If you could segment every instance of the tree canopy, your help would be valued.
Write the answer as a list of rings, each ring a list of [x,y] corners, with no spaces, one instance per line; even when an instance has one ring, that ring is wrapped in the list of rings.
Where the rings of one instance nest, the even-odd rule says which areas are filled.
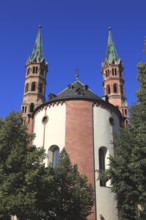
[[[10,113],[5,120],[0,119],[0,220],[9,220],[11,215],[16,215],[21,220],[45,220],[49,219],[56,220],[70,220],[74,219],[79,220],[85,219],[90,213],[93,205],[94,195],[92,187],[88,182],[86,176],[79,174],[78,169],[76,165],[72,165],[67,153],[64,149],[60,154],[59,164],[55,167],[51,166],[45,167],[43,161],[45,154],[44,150],[31,145],[33,139],[33,135],[28,134],[26,125],[23,124],[23,121],[20,113]]]
[[[72,165],[68,155],[64,148],[60,155],[59,162],[58,166],[54,167],[55,168],[49,167],[49,172],[50,174],[53,178],[53,185],[54,187],[51,193],[51,207],[53,207],[52,212],[52,217],[54,216],[55,217],[51,219],[62,220],[85,220],[87,216],[91,213],[91,209],[93,205],[94,201],[94,193],[91,184],[88,184],[87,177],[84,175],[79,174],[78,170],[77,165]]]
[[[138,78],[140,85],[140,87],[137,92],[137,103],[131,107],[130,112],[129,125],[125,128],[121,129],[120,134],[115,139],[114,146],[115,144],[115,157],[110,156],[110,168],[103,174],[99,178],[108,180],[111,179],[111,185],[112,191],[116,193],[120,218],[122,220],[142,220],[146,219],[146,63],[140,63],[138,66]]]
[[[30,216],[34,216],[33,210],[36,206],[37,201],[37,197],[39,197],[39,184],[43,184],[41,183],[44,182],[43,177],[45,171],[44,166],[40,164],[40,159],[43,154],[43,150],[30,146],[33,136],[27,133],[27,129],[22,120],[21,114],[17,113],[11,113],[5,120],[1,120],[0,127],[0,219],[4,219],[11,215],[16,215],[22,219],[20,220],[26,219]]]

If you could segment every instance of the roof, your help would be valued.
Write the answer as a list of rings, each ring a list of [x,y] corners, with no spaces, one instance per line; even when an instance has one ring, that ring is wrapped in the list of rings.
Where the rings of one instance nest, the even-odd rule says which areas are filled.
[[[36,62],[40,63],[44,61],[45,60],[43,50],[42,41],[41,26],[39,26],[39,29],[36,39],[32,53],[30,57],[28,58],[27,63],[27,64],[30,63]]]
[[[97,100],[101,100],[101,98],[94,93],[89,89],[88,85],[84,85],[81,81],[77,80],[72,83],[67,86],[69,87],[67,87],[57,95],[55,95],[51,93],[49,95],[49,99],[48,101],[62,100],[69,99],[88,99]]]
[[[111,28],[109,27],[108,41],[106,55],[106,60],[110,63],[108,64],[112,64],[114,60],[118,62],[116,63],[120,63],[120,60],[117,53],[114,42],[112,36]]]
[[[114,109],[119,115],[121,118],[121,114],[118,108],[110,103],[108,101],[108,96],[104,96],[100,98],[100,97],[95,94],[94,92],[89,89],[88,85],[83,84],[82,82],[77,79],[77,80],[67,86],[66,88],[56,95],[52,93],[51,92],[48,96],[48,101],[44,103],[37,107],[33,113],[34,114],[41,108],[46,105],[60,101],[75,100],[83,100],[95,102],[102,103],[103,105],[107,105],[110,108]]]

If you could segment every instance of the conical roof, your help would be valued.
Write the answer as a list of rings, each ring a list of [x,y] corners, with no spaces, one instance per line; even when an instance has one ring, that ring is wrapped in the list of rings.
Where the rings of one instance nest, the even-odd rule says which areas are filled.
[[[109,26],[108,41],[106,55],[106,60],[110,63],[108,64],[112,64],[114,60],[116,60],[118,64],[120,61],[120,60],[117,53],[114,42],[112,36],[111,28]]]
[[[39,29],[36,39],[32,53],[27,62],[27,63],[30,62],[28,63],[32,62],[31,63],[35,62],[39,63],[43,62],[45,58],[44,57],[42,42],[42,38],[41,29],[43,27],[39,26]]]

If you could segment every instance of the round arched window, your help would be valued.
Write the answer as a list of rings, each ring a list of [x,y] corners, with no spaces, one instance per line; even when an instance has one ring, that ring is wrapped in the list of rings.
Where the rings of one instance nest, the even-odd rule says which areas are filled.
[[[47,123],[49,118],[47,117],[49,116],[44,116],[42,119],[42,123],[45,124]]]

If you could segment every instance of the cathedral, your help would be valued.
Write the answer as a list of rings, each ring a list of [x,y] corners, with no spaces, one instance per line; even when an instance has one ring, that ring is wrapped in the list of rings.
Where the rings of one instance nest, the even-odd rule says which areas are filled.
[[[111,192],[110,181],[106,182],[98,180],[98,170],[103,170],[108,169],[109,163],[109,155],[114,156],[114,135],[118,133],[121,126],[125,126],[128,122],[128,107],[124,88],[123,67],[122,60],[118,57],[112,36],[111,27],[108,31],[108,38],[106,55],[105,59],[102,63],[102,71],[104,95],[100,97],[91,90],[88,85],[84,84],[78,79],[78,75],[76,75],[76,80],[68,85],[58,94],[49,93],[48,100],[45,100],[46,81],[46,77],[48,69],[48,63],[45,58],[42,46],[42,39],[41,26],[39,28],[34,47],[31,54],[26,63],[26,70],[24,86],[24,94],[21,109],[24,122],[28,124],[28,132],[37,134],[32,144],[44,148],[47,156],[45,160],[47,166],[50,162],[54,165],[58,164],[59,152],[64,148],[65,148],[70,157],[72,163],[78,165],[79,172],[87,176],[95,191],[95,204],[93,208],[93,212],[88,218],[88,220],[118,220],[118,212],[116,208],[116,202],[115,195]]]

